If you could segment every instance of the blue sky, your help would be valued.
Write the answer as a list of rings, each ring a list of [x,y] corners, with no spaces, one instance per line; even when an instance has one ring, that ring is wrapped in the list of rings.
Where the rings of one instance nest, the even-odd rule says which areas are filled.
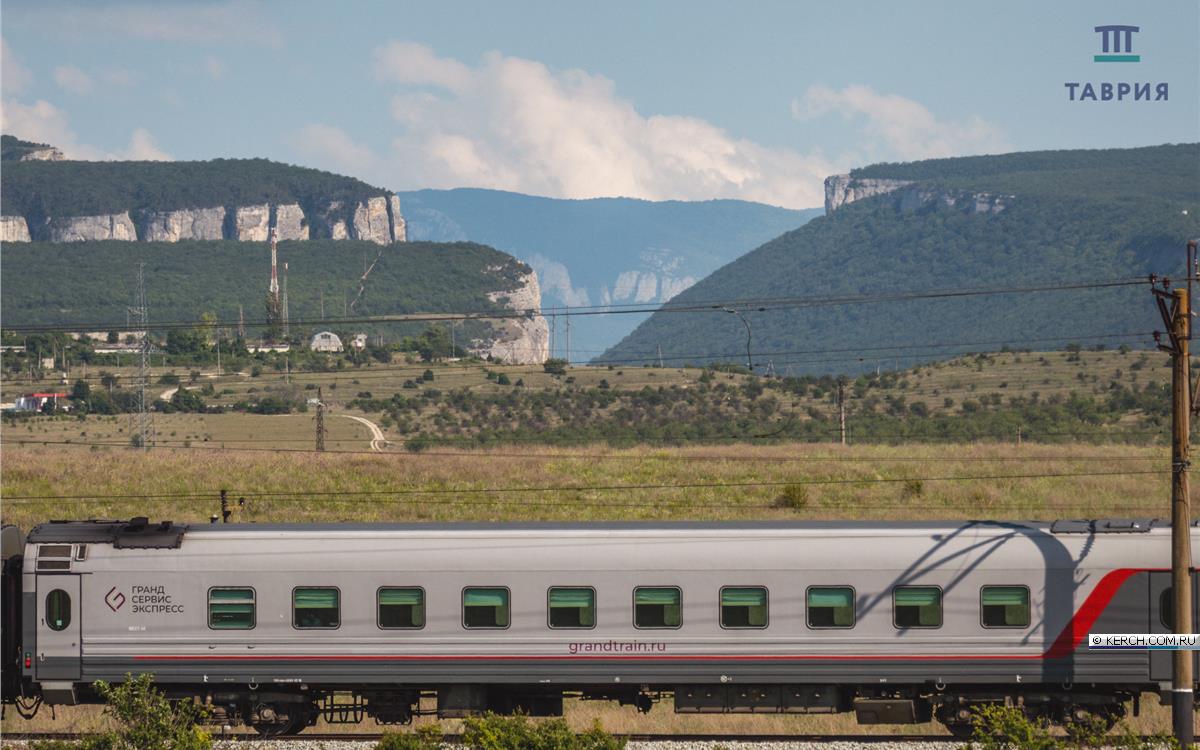
[[[659,199],[742,198],[791,207],[820,205],[822,177],[865,163],[1020,150],[1133,146],[1200,140],[1200,4],[1192,0],[1145,2],[1010,0],[1006,2],[505,2],[271,2],[83,3],[6,0],[1,8],[3,129],[22,137],[55,143],[77,158],[206,158],[260,156],[347,173],[395,190],[476,186],[571,198],[614,195]],[[1071,102],[1064,82],[1167,82],[1169,101]],[[1137,64],[1094,63],[1101,44],[1094,25],[1135,24]]]

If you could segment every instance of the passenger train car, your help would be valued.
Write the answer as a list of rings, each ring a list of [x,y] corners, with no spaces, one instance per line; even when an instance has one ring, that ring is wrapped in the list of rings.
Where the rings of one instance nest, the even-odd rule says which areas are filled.
[[[299,732],[318,718],[405,723],[421,709],[449,718],[487,711],[558,715],[565,695],[618,701],[646,710],[665,699],[679,712],[822,713],[854,711],[862,723],[942,722],[956,732],[966,731],[973,706],[1004,700],[1062,723],[1097,715],[1115,721],[1146,690],[1166,695],[1172,673],[1169,652],[1087,650],[1087,633],[1170,632],[1170,528],[1153,520],[912,523],[671,523],[330,525],[182,524],[132,521],[53,522],[35,527],[24,540],[11,526],[3,534],[3,697],[27,714],[39,705],[96,701],[92,683],[150,671],[167,695],[202,699],[222,721],[242,721],[267,734]]]

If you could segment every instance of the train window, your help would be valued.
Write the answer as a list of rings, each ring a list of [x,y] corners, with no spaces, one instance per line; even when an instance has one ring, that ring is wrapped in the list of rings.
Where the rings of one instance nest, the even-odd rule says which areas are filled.
[[[1030,606],[1030,593],[1027,586],[983,586],[981,590],[981,617],[983,626],[990,628],[1024,628],[1029,626],[1031,621]]]
[[[424,590],[417,587],[385,587],[378,590],[377,595],[378,617],[378,627],[385,629],[416,629],[423,628],[425,624]]]
[[[591,628],[595,626],[595,590],[589,587],[556,587],[548,589],[548,620],[550,628]]]
[[[255,625],[255,591],[250,588],[211,588],[208,597],[208,624],[210,629],[253,629]]]
[[[71,602],[70,597],[64,590],[54,589],[48,593],[45,602],[45,622],[50,629],[56,631],[62,631],[70,625],[71,619]]]
[[[896,628],[936,628],[942,626],[942,593],[940,588],[932,586],[902,586],[893,588],[894,624]]]
[[[810,587],[807,592],[806,603],[808,628],[852,628],[855,624],[855,593],[852,587]]]
[[[495,587],[493,588],[466,588],[463,592],[463,625],[467,628],[508,628],[510,612],[509,601],[509,589]]]
[[[720,619],[722,628],[766,628],[768,623],[768,598],[767,589],[762,587],[723,587],[720,592]]]
[[[337,588],[327,587],[301,587],[293,589],[293,627],[303,629],[338,628],[340,624],[340,593]]]
[[[634,625],[638,628],[677,628],[681,626],[681,589],[673,587],[637,587],[634,592]]]
[[[1173,587],[1168,587],[1160,593],[1159,604],[1159,614],[1161,625],[1170,632],[1174,632],[1173,601]]]

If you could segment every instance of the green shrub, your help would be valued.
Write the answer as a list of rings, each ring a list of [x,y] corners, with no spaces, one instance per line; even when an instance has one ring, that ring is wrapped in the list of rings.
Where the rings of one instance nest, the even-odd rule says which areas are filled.
[[[597,722],[588,732],[577,734],[572,731],[566,721],[560,718],[534,723],[523,715],[503,716],[489,713],[481,717],[464,720],[462,736],[462,745],[473,750],[623,750],[626,742],[605,732]]]
[[[443,735],[441,727],[436,723],[419,726],[413,732],[395,733],[386,733],[376,745],[374,750],[437,750],[442,746]]]
[[[776,507],[798,510],[806,508],[809,502],[807,487],[797,484],[789,484],[784,487],[782,493],[776,498],[775,503]]]
[[[121,726],[116,731],[89,738],[82,743],[85,750],[209,750],[213,744],[210,735],[197,725],[206,718],[205,709],[187,700],[172,702],[152,686],[153,675],[145,674],[134,676],[127,674],[125,682],[115,686],[102,681],[95,682],[95,689],[107,704],[106,713],[114,717]]]

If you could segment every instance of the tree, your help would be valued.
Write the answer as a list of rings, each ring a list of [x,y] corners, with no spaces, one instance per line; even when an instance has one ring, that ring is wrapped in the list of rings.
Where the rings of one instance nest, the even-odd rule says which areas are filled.
[[[559,358],[548,358],[543,365],[544,372],[554,375],[562,375],[566,373],[568,363],[567,360]]]
[[[90,393],[90,385],[85,381],[81,379],[74,382],[70,398],[74,401],[82,403],[88,400]]]
[[[179,388],[172,396],[170,400],[171,406],[182,412],[203,412],[206,407],[204,400],[198,392],[183,388]]]
[[[107,344],[117,344],[119,341],[119,334],[116,330],[112,330],[107,333],[106,340]]]
[[[107,390],[110,395],[114,387],[116,387],[119,381],[119,376],[113,373],[106,371],[102,371],[100,374],[100,382]]]

